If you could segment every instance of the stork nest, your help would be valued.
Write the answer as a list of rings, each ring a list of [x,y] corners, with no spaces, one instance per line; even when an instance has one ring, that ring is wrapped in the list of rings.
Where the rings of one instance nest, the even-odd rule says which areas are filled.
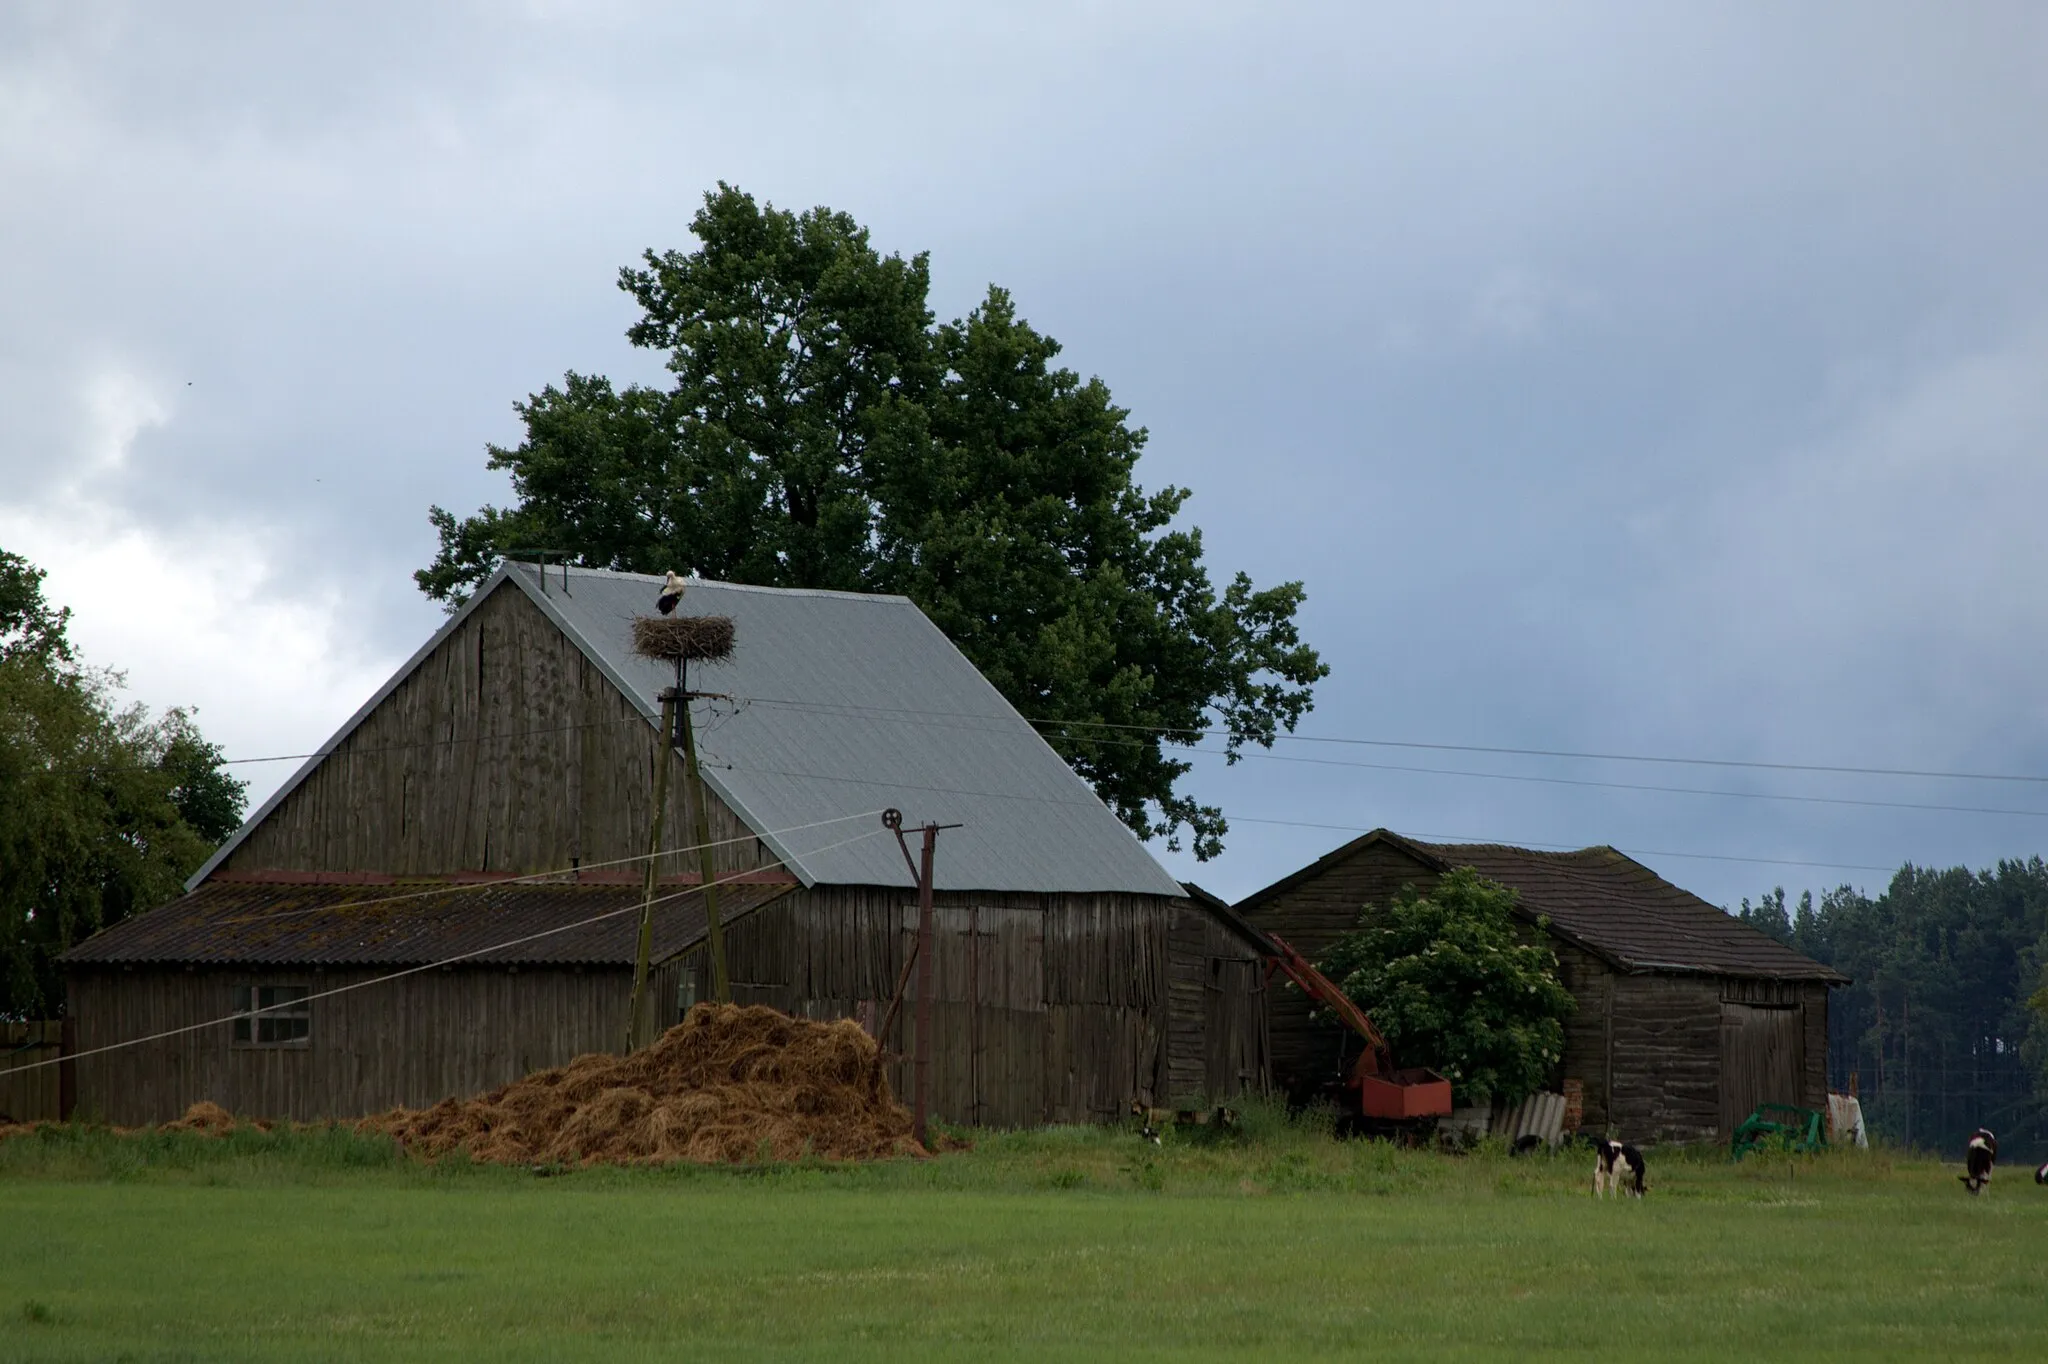
[[[735,639],[734,623],[730,617],[709,615],[668,617],[640,616],[633,621],[633,644],[636,653],[646,658],[669,661],[722,661],[732,656]]]

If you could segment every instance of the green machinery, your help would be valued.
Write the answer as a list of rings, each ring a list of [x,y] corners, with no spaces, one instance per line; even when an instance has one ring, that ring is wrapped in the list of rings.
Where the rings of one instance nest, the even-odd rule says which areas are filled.
[[[1732,1159],[1739,1160],[1752,1149],[1767,1142],[1782,1141],[1787,1150],[1797,1153],[1812,1153],[1827,1147],[1827,1122],[1822,1112],[1785,1104],[1767,1103],[1757,1107],[1735,1130],[1732,1140]]]

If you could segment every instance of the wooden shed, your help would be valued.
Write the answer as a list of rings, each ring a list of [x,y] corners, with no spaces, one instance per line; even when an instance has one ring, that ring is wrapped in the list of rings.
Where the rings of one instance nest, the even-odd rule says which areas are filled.
[[[634,931],[658,763],[672,765],[661,848],[693,845],[681,756],[658,735],[659,695],[672,671],[630,651],[632,619],[652,609],[659,577],[505,564],[193,878],[184,899],[106,930],[66,957],[77,1043],[82,1052],[164,1032],[156,1041],[78,1059],[79,1107],[119,1123],[166,1119],[202,1098],[251,1115],[312,1119],[471,1093],[624,1040]],[[932,1111],[953,1121],[1006,1125],[1110,1118],[1194,1083],[1219,1098],[1265,1084],[1262,995],[1218,965],[1232,950],[1209,934],[1216,907],[1191,897],[907,598],[694,582],[682,612],[731,616],[739,639],[732,659],[692,670],[693,704],[734,997],[813,1017],[852,1017],[876,1028],[898,983],[916,922],[914,881],[880,811],[946,823],[937,862]],[[654,997],[664,1023],[709,991],[695,851],[662,856]],[[1175,1007],[1174,979],[1213,973],[1217,999],[1197,1015]],[[882,1042],[900,1055],[913,1045],[914,991]],[[282,1000],[295,1007],[271,1019],[232,1016]]]
[[[1238,912],[1314,957],[1359,923],[1366,905],[1384,906],[1404,884],[1425,891],[1452,868],[1467,867],[1518,892],[1521,917],[1556,951],[1561,979],[1577,1001],[1556,1081],[1577,1080],[1584,1089],[1584,1128],[1638,1141],[1723,1139],[1759,1102],[1781,1102],[1825,1109],[1829,990],[1847,977],[1787,948],[1610,847],[1550,853],[1494,844],[1427,844],[1381,829],[1360,837],[1237,904]],[[1318,1092],[1338,1071],[1344,1039],[1335,1027],[1313,1020],[1301,995],[1282,991],[1270,1001],[1274,1081],[1299,1097]]]

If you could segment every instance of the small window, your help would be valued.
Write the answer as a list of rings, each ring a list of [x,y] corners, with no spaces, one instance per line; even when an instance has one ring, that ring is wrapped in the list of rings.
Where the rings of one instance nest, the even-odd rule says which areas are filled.
[[[234,1001],[233,1042],[239,1046],[307,1046],[310,1034],[310,987],[301,985],[246,985],[236,987]]]

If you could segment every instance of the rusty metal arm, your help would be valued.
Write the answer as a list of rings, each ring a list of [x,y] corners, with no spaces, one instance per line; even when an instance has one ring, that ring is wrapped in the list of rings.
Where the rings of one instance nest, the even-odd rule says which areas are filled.
[[[1388,1043],[1364,1011],[1299,952],[1277,935],[1265,934],[1273,949],[1268,957],[1268,980],[1276,971],[1283,974],[1307,995],[1328,1009],[1365,1041],[1367,1045],[1354,1074],[1386,1074],[1392,1071],[1391,1055]]]

